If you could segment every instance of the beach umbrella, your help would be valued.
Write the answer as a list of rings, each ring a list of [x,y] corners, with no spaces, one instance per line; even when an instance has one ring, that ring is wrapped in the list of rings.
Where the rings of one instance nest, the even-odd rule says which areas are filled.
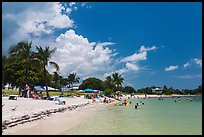
[[[100,91],[98,90],[94,90],[95,93],[98,93]]]
[[[91,89],[88,88],[83,91],[85,92],[95,92],[93,91],[95,90]]]
[[[48,90],[59,90],[54,88],[53,88],[48,86]],[[44,89],[46,89],[46,86],[44,86]]]
[[[105,92],[103,91],[99,91],[100,94],[103,94]]]
[[[46,91],[46,89],[42,86],[35,86],[33,87],[37,90],[43,91]]]

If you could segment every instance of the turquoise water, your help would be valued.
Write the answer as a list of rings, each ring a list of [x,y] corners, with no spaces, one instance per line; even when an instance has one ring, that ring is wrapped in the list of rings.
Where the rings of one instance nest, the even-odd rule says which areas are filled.
[[[165,98],[162,100],[158,100],[158,98],[134,99],[129,99],[128,102],[133,102],[127,106],[114,106],[113,104],[102,107],[96,108],[98,110],[81,122],[80,124],[62,134],[79,134],[84,135],[88,134],[95,135],[109,135],[113,134],[122,135],[202,135],[202,98],[197,96],[197,100],[193,102],[184,102],[188,98],[184,98],[180,98],[181,102],[174,102],[175,98]],[[141,101],[145,104],[139,107],[139,109],[135,109],[134,105]]]

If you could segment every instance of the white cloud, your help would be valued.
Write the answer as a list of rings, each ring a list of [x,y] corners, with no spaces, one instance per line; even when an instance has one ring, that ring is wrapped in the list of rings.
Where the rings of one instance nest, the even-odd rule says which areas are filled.
[[[141,45],[143,46],[141,46],[139,51],[141,52],[145,52],[153,50],[157,49],[156,48],[155,46],[145,48],[145,46]]]
[[[183,65],[184,67],[185,68],[186,68],[192,65],[197,65],[201,67],[202,67],[202,59],[194,58],[195,59],[190,59],[190,61]]]
[[[73,25],[74,21],[69,18],[69,16],[62,14],[61,13],[62,10],[66,10],[65,9],[59,2],[52,2],[45,3],[37,2],[31,4],[33,5],[28,8],[17,13],[18,14],[13,13],[9,13],[4,16],[6,19],[10,19],[16,22],[19,26],[18,30],[13,35],[13,37],[29,37],[30,34],[37,36],[39,36],[43,34],[52,34],[54,30],[54,29],[59,28],[59,29],[73,27]],[[36,11],[36,7],[40,7],[42,8],[38,8]]]
[[[202,67],[202,60],[197,58],[194,58],[193,60],[195,64],[200,65],[198,66]]]
[[[139,71],[139,66],[138,66],[135,64],[127,62],[126,65],[126,66],[129,70],[138,71]]]
[[[157,48],[155,46],[144,48],[146,47],[142,45],[140,48],[139,53],[135,53],[132,55],[124,58],[120,61],[122,62],[135,61],[135,62],[143,60],[146,60],[147,58],[147,51],[155,50]]]
[[[72,9],[71,8],[67,8],[66,11],[67,13],[71,13]]]
[[[70,2],[69,5],[71,7],[77,3],[75,2]]]
[[[165,71],[172,71],[178,68],[177,64],[176,66],[170,66],[165,68]]]
[[[134,61],[146,60],[147,58],[147,52],[142,52],[138,53],[134,53],[133,55],[126,57],[121,60],[121,62]]]
[[[60,69],[62,75],[65,76],[74,71],[80,76],[83,78],[90,76],[94,76],[101,77],[106,73],[111,72],[114,70],[114,66],[110,65],[113,61],[113,57],[112,59],[113,54],[115,54],[112,50],[107,47],[115,43],[107,42],[101,43],[91,42],[86,38],[85,38],[81,35],[77,35],[74,30],[69,30],[59,36],[56,40],[56,44],[57,50],[55,54],[53,55],[52,60],[57,62],[60,66],[61,71]]]
[[[78,10],[78,8],[76,7],[72,8],[75,10]]]
[[[184,67],[185,68],[191,65],[187,62],[187,63],[183,65]]]

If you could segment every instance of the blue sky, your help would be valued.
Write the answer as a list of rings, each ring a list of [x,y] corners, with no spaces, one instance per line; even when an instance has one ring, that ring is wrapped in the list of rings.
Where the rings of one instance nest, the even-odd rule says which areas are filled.
[[[2,12],[2,24],[3,28],[2,33],[2,48],[3,54],[6,54],[8,49],[11,45],[23,40],[32,40],[34,47],[37,45],[45,46],[49,45],[52,48],[57,47],[57,51],[53,56],[52,60],[58,62],[61,68],[60,74],[67,77],[69,73],[76,72],[81,79],[81,81],[88,77],[93,76],[104,80],[106,76],[110,75],[114,72],[120,73],[125,79],[124,86],[132,86],[136,89],[148,86],[164,86],[182,89],[193,89],[200,85],[202,81],[202,3],[196,2],[143,2],[93,2],[85,3],[81,2],[53,3],[52,2],[46,3],[5,3],[4,1]],[[48,66],[49,71],[52,72],[52,68]]]

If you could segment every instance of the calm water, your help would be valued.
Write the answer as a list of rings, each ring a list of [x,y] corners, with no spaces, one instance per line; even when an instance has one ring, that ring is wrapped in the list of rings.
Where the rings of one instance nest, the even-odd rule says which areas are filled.
[[[104,107],[99,107],[97,111],[86,119],[81,122],[78,126],[66,131],[66,132],[62,134],[99,134],[103,135],[120,134],[132,135],[130,134],[139,135],[198,135],[202,135],[202,98],[197,96],[197,100],[193,102],[185,102],[186,98],[180,98],[182,102],[174,102],[175,99],[171,98],[165,98],[162,100],[158,100],[158,98],[137,99],[133,99],[127,100],[133,102],[128,106],[120,106],[108,105]],[[141,101],[145,104],[140,106],[140,109],[135,109],[134,105]]]

